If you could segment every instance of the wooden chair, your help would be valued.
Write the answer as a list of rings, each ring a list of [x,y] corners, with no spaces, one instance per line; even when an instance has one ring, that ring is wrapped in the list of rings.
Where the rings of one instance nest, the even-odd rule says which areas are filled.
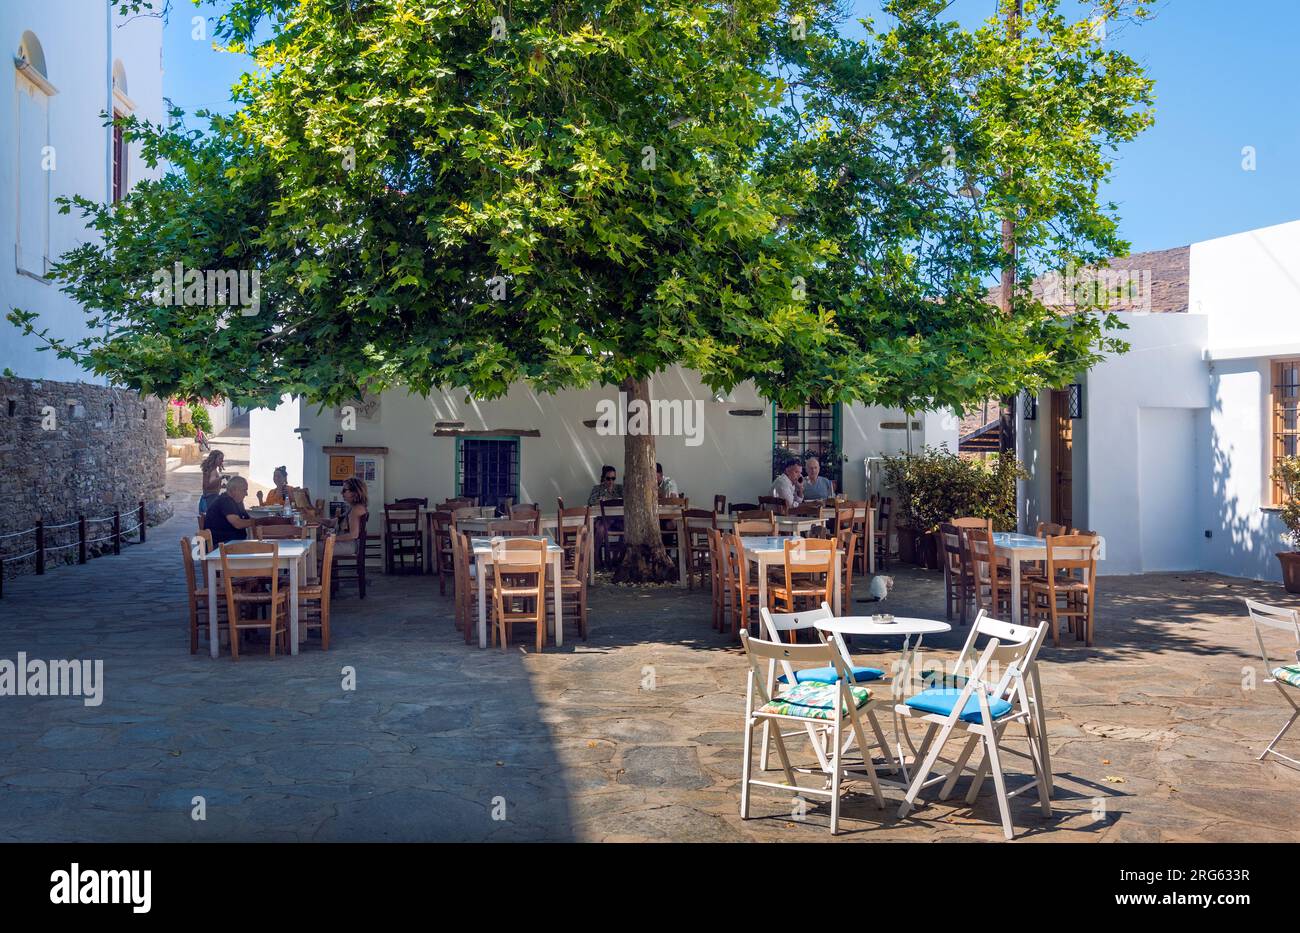
[[[724,629],[728,612],[726,550],[721,532],[714,526],[705,529],[709,544],[710,576],[712,604],[712,627],[720,631]]]
[[[680,550],[686,546],[686,538],[684,513],[688,506],[688,500],[684,497],[662,497],[659,502],[660,512],[659,521],[661,537],[664,547],[675,565],[680,567],[682,562]],[[675,511],[664,514],[669,508]]]
[[[1032,621],[1049,621],[1054,646],[1059,646],[1059,618],[1064,617],[1071,629],[1090,648],[1093,644],[1097,537],[1083,535],[1060,535],[1046,537],[1045,573],[1041,576],[1032,575],[1026,580]]]
[[[875,529],[869,526],[868,522],[871,506],[868,500],[847,500],[844,504],[844,508],[853,510],[853,515],[850,522],[856,538],[855,554],[859,565],[858,572],[865,574],[870,569],[866,566],[867,548],[867,534],[875,534]]]
[[[424,561],[424,538],[419,507],[391,503],[384,506],[384,543],[386,573],[408,572],[422,573]]]
[[[988,528],[957,526],[955,520],[951,524],[959,529],[969,561],[976,608],[984,610],[993,617],[1005,617],[1011,614],[1013,600],[1021,598],[1021,594],[1012,594],[1010,570],[998,562],[991,532]]]
[[[544,648],[546,629],[545,587],[547,560],[547,542],[525,538],[496,538],[491,542],[493,570],[492,594],[496,618],[494,641],[499,634],[502,649],[509,649],[511,626],[521,623],[534,625],[536,633],[536,650],[540,653]]]
[[[197,527],[200,532],[205,531],[205,514],[201,512],[197,514]]]
[[[688,589],[693,589],[695,576],[699,575],[702,587],[705,575],[712,573],[711,550],[707,530],[716,527],[717,512],[703,509],[688,509],[683,511],[683,522],[686,552],[686,566]]]
[[[454,624],[462,630],[465,642],[469,644],[474,640],[477,629],[477,602],[479,586],[484,585],[482,578],[486,565],[475,565],[472,556],[470,537],[454,529],[450,533],[454,570]],[[492,629],[495,619],[495,609],[492,598],[485,601],[488,628]],[[487,586],[491,586],[491,570],[487,567]]]
[[[788,506],[782,498],[775,496],[759,496],[759,508],[770,510],[776,514],[783,515],[787,513]]]
[[[565,509],[562,505],[562,499],[556,499],[561,504],[556,516],[556,542],[565,550],[564,565],[566,569],[573,570],[578,564],[580,557],[576,550],[579,540],[580,533],[590,529],[591,506]],[[590,547],[589,537],[582,536],[583,547]]]
[[[792,538],[785,541],[783,558],[784,576],[780,583],[768,586],[768,609],[794,614],[799,611],[801,602],[810,602],[814,608],[825,602],[830,603],[835,583],[834,561],[838,544],[832,539],[814,539]]]
[[[726,562],[724,586],[728,589],[726,597],[730,612],[732,634],[749,627],[751,620],[757,621],[759,608],[757,582],[751,579],[747,560],[744,553],[741,533],[722,534]]]
[[[206,587],[205,575],[196,569],[196,561],[202,567],[202,561],[211,549],[211,533],[206,531],[200,531],[193,540],[183,536],[180,541],[187,588],[190,635],[190,653],[195,654],[198,649],[200,631],[208,632],[207,619],[208,600],[210,595]],[[219,627],[228,628],[225,603],[218,601],[218,613]]]
[[[760,510],[759,504],[755,503],[733,503],[727,510],[734,515],[746,512],[751,512]]]
[[[269,523],[264,518],[253,530],[253,540],[307,540],[307,527],[280,523]]]
[[[534,521],[524,520],[501,519],[489,522],[487,526],[487,536],[492,537],[538,537]]]
[[[843,556],[840,564],[841,584],[841,607],[848,607],[852,601],[852,587],[857,537],[850,528],[845,531],[834,537]]]
[[[725,495],[715,494],[713,502],[713,510],[715,513],[724,514],[726,513],[726,501],[727,497]]]
[[[585,641],[588,635],[587,590],[587,577],[589,553],[587,537],[589,533],[585,524],[577,530],[576,539],[574,543],[576,562],[571,570],[566,567],[561,575],[560,588],[565,620],[576,620],[580,637]],[[553,604],[548,600],[544,600],[547,610],[548,620],[554,617]]]
[[[438,510],[453,511],[458,508],[472,508],[477,506],[477,497],[456,497],[447,499],[438,505]]]
[[[345,581],[356,583],[359,598],[364,599],[367,585],[367,555],[370,537],[365,533],[369,518],[368,512],[360,522],[357,538],[353,544],[353,550],[349,553],[339,553],[336,548],[331,571],[331,577],[334,594],[338,593],[341,583]]]
[[[322,573],[319,581],[312,585],[300,585],[298,590],[299,608],[299,626],[300,632],[316,629],[320,631],[322,650],[328,650],[330,643],[330,610],[333,557],[336,536],[330,533],[325,539],[323,550]]]
[[[621,523],[622,515],[607,514],[607,509],[622,508],[624,503],[622,498],[616,499],[605,499],[600,501],[601,517],[603,521],[605,530],[603,543],[598,556],[601,566],[607,567],[616,565],[621,562],[625,549],[625,534],[623,529],[613,527],[617,518]]]
[[[440,509],[429,514],[429,546],[433,570],[438,574],[440,596],[446,596],[445,586],[447,579],[451,579],[454,592],[455,580],[455,569],[453,561],[452,544],[453,512]]]
[[[1045,522],[1038,522],[1036,526],[1035,535],[1037,537],[1045,538],[1051,536],[1057,536],[1069,534],[1076,534],[1081,533],[1076,529],[1068,529],[1063,525]]]
[[[533,503],[512,505],[509,509],[509,517],[510,521],[527,522],[533,526],[533,535],[540,535],[541,508],[539,504]]]
[[[748,519],[736,518],[733,524],[733,532],[738,535],[745,536],[774,536],[776,532],[776,525],[774,516],[769,512],[749,514],[763,514],[763,518]]]
[[[809,517],[820,518],[822,505],[815,503],[811,504],[801,504],[800,506],[787,510],[788,516],[803,517]]]
[[[884,569],[888,568],[891,549],[891,544],[893,529],[893,520],[892,497],[881,497],[876,505],[876,517],[875,526],[872,530],[875,560],[878,568]],[[863,559],[863,554],[859,554],[859,558]],[[865,552],[865,546],[861,551]]]
[[[270,637],[270,658],[275,659],[277,643],[282,643],[284,652],[288,651],[289,592],[280,586],[279,545],[273,541],[229,541],[221,549],[222,571],[230,630],[231,653],[234,660],[239,659],[239,639],[241,631],[253,629],[268,629]],[[230,557],[238,555],[257,555],[269,559],[270,567],[249,567],[239,560],[231,562]],[[261,618],[255,614],[251,618],[241,619],[241,612],[244,608],[267,611],[267,618]],[[241,581],[257,584],[249,587],[238,586]]]
[[[965,625],[970,604],[975,599],[973,569],[965,544],[965,538],[962,529],[950,523],[943,523],[939,530],[939,539],[942,550],[945,578],[946,619],[953,620],[955,606],[959,614],[961,624]]]

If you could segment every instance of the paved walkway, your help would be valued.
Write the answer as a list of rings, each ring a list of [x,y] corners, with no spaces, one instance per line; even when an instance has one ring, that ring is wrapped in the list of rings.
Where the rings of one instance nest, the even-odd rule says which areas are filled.
[[[0,608],[0,658],[102,658],[106,683],[103,705],[88,708],[77,698],[0,697],[0,840],[827,840],[825,808],[813,807],[799,826],[786,797],[758,795],[752,821],[736,816],[745,665],[737,646],[709,629],[707,596],[671,588],[628,591],[601,584],[591,592],[592,637],[535,655],[525,644],[507,652],[466,647],[450,622],[450,604],[428,577],[377,578],[367,599],[335,602],[334,646],[326,653],[313,643],[295,659],[245,653],[240,662],[189,654],[178,538],[193,528],[191,507],[178,500],[176,517],[125,554],[10,582]],[[1012,805],[1025,840],[1300,840],[1294,818],[1300,772],[1253,759],[1286,717],[1274,689],[1242,690],[1249,672],[1262,677],[1241,596],[1297,604],[1277,587],[1198,573],[1103,579],[1097,648],[1087,650],[1070,641],[1046,650],[1043,675],[1056,780],[1055,815],[1045,820],[1025,797]],[[959,801],[929,805],[902,821],[858,795],[844,804],[843,840],[1000,839],[994,801],[986,792],[972,809]],[[887,605],[895,614],[943,617],[938,575],[901,570]],[[936,653],[949,658],[964,636],[960,630],[935,642]],[[889,661],[889,645],[855,644]],[[202,797],[206,819],[194,820],[195,797]]]

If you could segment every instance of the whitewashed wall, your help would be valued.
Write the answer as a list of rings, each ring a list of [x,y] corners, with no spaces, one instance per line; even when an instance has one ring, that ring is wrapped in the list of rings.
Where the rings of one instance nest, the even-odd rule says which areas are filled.
[[[0,246],[0,308],[16,307],[41,312],[40,326],[63,338],[79,338],[86,333],[84,312],[54,286],[15,271],[18,159],[15,141],[21,82],[11,59],[24,31],[33,31],[44,49],[48,80],[59,92],[49,99],[49,143],[54,147],[55,163],[49,178],[49,258],[54,259],[87,237],[77,215],[59,215],[54,198],[79,194],[102,201],[108,199],[111,158],[111,133],[99,115],[110,108],[112,61],[121,59],[127,75],[128,92],[140,116],[156,121],[162,119],[161,20],[142,16],[125,24],[116,16],[110,29],[106,3],[89,3],[84,0],[7,0],[0,4],[0,41],[7,52],[0,63]],[[37,351],[37,342],[23,337],[6,321],[0,321],[0,368],[9,367],[20,377],[72,381],[95,380],[74,364]],[[128,182],[145,177],[147,170],[135,146],[127,171]]]
[[[1288,355],[1294,355],[1294,346],[1300,342],[1300,220],[1192,244],[1190,250],[1189,307],[1192,312],[1206,315],[1209,321],[1208,344],[1213,351],[1225,348],[1291,345]]]
[[[602,435],[582,423],[596,418],[598,401],[617,398],[617,389],[606,387],[547,396],[519,384],[500,400],[474,401],[462,391],[442,392],[429,399],[394,390],[383,394],[377,420],[357,419],[355,430],[342,431],[336,411],[286,400],[275,412],[254,411],[251,416],[253,480],[269,483],[271,470],[280,463],[290,464],[291,482],[296,482],[293,452],[299,449],[304,480],[318,497],[328,489],[327,459],[320,451],[342,433],[348,446],[389,447],[385,465],[385,497],[422,496],[436,502],[455,494],[455,438],[433,436],[435,421],[464,421],[467,430],[502,429],[537,429],[541,436],[521,438],[520,498],[554,508],[556,496],[583,505],[604,464],[613,465],[623,475],[623,438]],[[753,501],[771,487],[772,408],[747,383],[718,403],[693,373],[673,369],[652,380],[652,397],[703,403],[702,443],[692,447],[682,435],[656,438],[657,457],[682,492],[708,508],[715,493],[727,494],[729,501]],[[881,428],[882,423],[904,420],[900,411],[846,405],[843,418],[844,478],[849,495],[864,494],[864,458],[907,448],[905,433]],[[912,445],[945,443],[956,449],[956,422],[950,415],[917,415],[923,429],[912,432]],[[759,416],[737,416],[728,412],[739,409],[762,410]],[[292,428],[303,428],[301,445]]]

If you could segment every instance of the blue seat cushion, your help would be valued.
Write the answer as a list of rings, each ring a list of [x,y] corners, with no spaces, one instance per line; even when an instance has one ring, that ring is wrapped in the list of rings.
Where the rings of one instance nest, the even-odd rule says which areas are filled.
[[[946,716],[951,714],[954,705],[961,696],[961,689],[932,688],[923,691],[905,700],[905,705],[922,712]],[[978,698],[972,693],[960,714],[959,720],[970,723],[980,723],[982,719]],[[1004,699],[989,697],[989,707],[992,718],[997,719],[1011,711],[1012,705]]]
[[[836,683],[839,675],[833,666],[802,669],[794,671],[796,683]],[[854,682],[859,683],[880,680],[885,676],[884,671],[875,668],[854,666],[851,670]],[[787,682],[787,677],[783,674],[777,679],[783,684]]]

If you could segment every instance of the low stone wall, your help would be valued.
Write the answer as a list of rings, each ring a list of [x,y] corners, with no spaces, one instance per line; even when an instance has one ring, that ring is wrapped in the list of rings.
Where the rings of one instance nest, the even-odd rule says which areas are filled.
[[[77,517],[100,518],[121,510],[123,529],[134,526],[140,500],[145,501],[147,524],[154,525],[169,518],[173,509],[165,499],[165,405],[157,399],[143,398],[134,391],[91,384],[0,378],[0,476],[5,480],[5,508],[0,511],[0,558],[27,553],[34,548],[33,536],[2,537],[32,527],[39,518],[49,526],[76,521]],[[47,565],[76,561],[77,547],[53,549],[77,541],[76,525],[47,533]],[[5,563],[6,576],[33,570],[34,558]],[[111,522],[88,527],[88,539],[111,534]],[[89,547],[91,556],[111,549],[111,541]],[[123,537],[138,541],[137,532]]]

